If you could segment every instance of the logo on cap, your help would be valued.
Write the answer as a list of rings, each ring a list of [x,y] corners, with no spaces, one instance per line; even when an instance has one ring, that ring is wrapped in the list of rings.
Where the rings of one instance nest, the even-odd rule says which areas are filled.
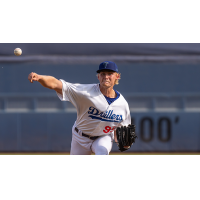
[[[110,62],[105,62],[103,63],[104,67],[105,69],[109,63]]]

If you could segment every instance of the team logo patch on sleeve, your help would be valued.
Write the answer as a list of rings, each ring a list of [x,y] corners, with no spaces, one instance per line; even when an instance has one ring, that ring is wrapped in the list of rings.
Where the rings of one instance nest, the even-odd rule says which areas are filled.
[[[109,110],[105,112],[101,112],[97,109],[93,107],[90,107],[88,113],[89,114],[88,117],[91,117],[93,119],[97,119],[103,121],[115,122],[119,122],[123,120],[122,117],[122,115],[118,115],[113,113],[113,110]]]

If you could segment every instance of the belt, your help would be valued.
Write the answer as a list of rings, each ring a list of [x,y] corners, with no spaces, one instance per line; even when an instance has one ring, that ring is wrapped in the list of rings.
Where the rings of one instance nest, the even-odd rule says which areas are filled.
[[[94,140],[98,138],[100,136],[94,136],[92,137],[86,134],[85,135],[82,131],[82,136],[89,138],[89,139]],[[78,134],[79,130],[76,126],[75,128],[75,129]]]

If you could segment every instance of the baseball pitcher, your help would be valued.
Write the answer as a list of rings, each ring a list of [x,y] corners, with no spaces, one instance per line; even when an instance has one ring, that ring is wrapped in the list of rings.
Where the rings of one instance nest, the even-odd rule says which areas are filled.
[[[28,79],[30,82],[37,81],[44,87],[55,90],[58,96],[61,101],[70,101],[75,107],[77,111],[77,118],[72,128],[72,138],[70,154],[73,155],[91,155],[92,151],[96,155],[109,155],[112,148],[113,140],[117,143],[120,151],[124,151],[130,148],[130,147],[135,141],[137,137],[135,134],[135,126],[131,124],[130,110],[127,102],[122,95],[114,89],[114,84],[119,84],[120,74],[117,66],[114,62],[106,61],[99,65],[99,69],[97,71],[98,84],[73,84],[61,79],[59,80],[51,76],[40,75],[33,72],[29,74]]]

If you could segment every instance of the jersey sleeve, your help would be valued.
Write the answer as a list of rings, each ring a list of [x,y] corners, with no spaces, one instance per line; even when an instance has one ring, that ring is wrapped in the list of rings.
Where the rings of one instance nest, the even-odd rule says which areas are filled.
[[[62,83],[62,94],[64,95],[62,95],[58,93],[57,94],[57,95],[61,101],[69,101],[76,107],[79,102],[78,102],[80,98],[79,99],[81,89],[81,85],[79,84],[73,84],[65,81],[61,79],[60,80]]]
[[[127,103],[124,103],[125,107],[124,107],[126,115],[125,113],[125,117],[126,116],[124,120],[120,122],[120,126],[129,126],[127,125],[131,124],[131,118],[129,106],[127,102],[128,101],[124,101]]]
[[[130,112],[127,116],[127,118],[120,123],[120,126],[129,126],[127,125],[131,124],[131,119]]]
[[[123,120],[120,122],[118,126],[129,126],[127,125],[131,124],[131,115],[128,103],[121,93],[118,94],[120,94],[119,105],[121,105],[120,108],[125,112]]]
[[[88,84],[70,83],[65,81],[61,79],[60,80],[62,83],[62,95],[58,93],[57,94],[57,95],[61,101],[69,101],[77,108],[77,112],[80,108],[81,107],[83,107],[83,105],[86,105],[86,101],[88,101],[87,96],[90,92],[91,88],[93,88],[95,84]]]
[[[61,93],[56,92],[57,94],[57,95],[61,101],[70,101],[67,95],[68,87],[68,83],[65,81],[61,79],[60,80],[62,83],[62,94],[64,95],[59,94]]]

